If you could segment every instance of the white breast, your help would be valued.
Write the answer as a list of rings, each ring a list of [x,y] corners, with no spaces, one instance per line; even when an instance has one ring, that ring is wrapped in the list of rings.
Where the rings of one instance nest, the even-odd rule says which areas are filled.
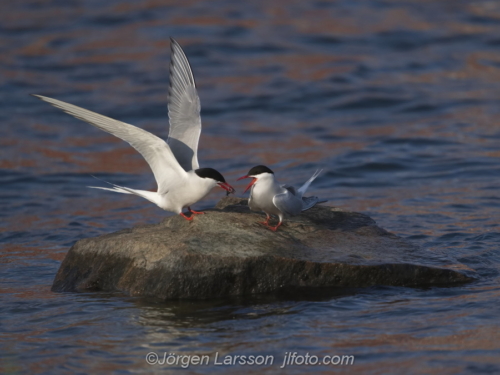
[[[273,175],[269,174],[268,176],[264,176],[258,179],[256,183],[252,186],[249,204],[250,209],[254,211],[264,211],[265,213],[278,216],[280,213],[279,209],[274,205],[273,201],[273,197],[277,194],[281,193],[283,189],[279,185],[274,179]]]

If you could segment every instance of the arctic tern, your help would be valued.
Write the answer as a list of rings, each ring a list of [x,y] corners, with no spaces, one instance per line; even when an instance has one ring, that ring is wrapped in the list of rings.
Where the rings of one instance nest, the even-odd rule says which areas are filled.
[[[293,186],[280,185],[275,178],[272,170],[265,166],[260,165],[251,168],[247,175],[243,176],[238,179],[252,178],[252,181],[249,183],[244,192],[251,188],[250,197],[248,203],[251,210],[256,211],[263,211],[266,215],[266,221],[261,223],[265,225],[271,230],[276,231],[282,224],[285,215],[294,216],[299,214],[304,211],[325,200],[320,201],[319,197],[302,197],[312,182],[321,172],[321,170],[315,172],[313,176],[297,190]],[[268,224],[272,214],[279,217],[279,223],[273,227]]]
[[[181,47],[175,40],[171,39],[170,85],[169,89],[168,110],[170,126],[169,135],[167,142],[152,134],[142,129],[58,100],[39,95],[33,95],[73,116],[117,137],[127,142],[141,154],[150,166],[158,186],[157,192],[138,190],[111,184],[113,188],[91,187],[119,193],[133,194],[146,199],[165,210],[179,214],[187,220],[193,220],[193,214],[200,214],[204,213],[192,210],[190,206],[204,198],[214,187],[218,186],[230,193],[235,191],[225,180],[221,173],[211,168],[199,168],[197,153],[199,139],[201,131],[200,103],[190,65]],[[192,215],[188,217],[182,211],[185,207]]]

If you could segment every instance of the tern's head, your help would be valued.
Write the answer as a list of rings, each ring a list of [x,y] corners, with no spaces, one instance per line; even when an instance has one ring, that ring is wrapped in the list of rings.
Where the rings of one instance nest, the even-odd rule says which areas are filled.
[[[227,191],[229,193],[233,193],[236,191],[235,190],[231,185],[227,184],[224,178],[221,173],[216,170],[212,168],[201,168],[194,171],[198,177],[205,179],[213,180],[214,182],[214,186],[216,185]]]
[[[256,183],[259,179],[272,177],[275,174],[272,170],[267,167],[262,165],[258,165],[250,169],[250,170],[247,175],[243,176],[237,179],[239,180],[247,178],[252,178],[252,180],[246,188],[244,192],[246,192],[252,185]]]

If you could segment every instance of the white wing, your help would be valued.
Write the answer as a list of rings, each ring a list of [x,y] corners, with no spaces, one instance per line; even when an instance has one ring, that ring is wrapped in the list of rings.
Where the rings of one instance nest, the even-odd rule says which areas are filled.
[[[124,123],[68,103],[54,99],[38,95],[33,95],[71,115],[119,138],[127,142],[139,152],[145,159],[150,166],[152,170],[158,185],[158,194],[164,194],[169,190],[170,186],[181,178],[187,174],[180,166],[166,142],[154,135],[144,130],[129,124]]]
[[[171,39],[171,49],[172,53],[170,67],[170,82],[168,108],[170,124],[169,137],[167,142],[176,158],[179,163],[185,171],[194,170],[199,168],[197,153],[199,139],[201,132],[200,103],[190,65],[180,45],[173,39]]]
[[[302,200],[297,197],[290,191],[286,190],[284,193],[278,194],[273,197],[273,204],[282,212],[291,216],[294,216],[300,214],[302,210]]]
[[[310,185],[319,175],[322,171],[323,170],[317,170],[310,179],[303,184],[298,190],[297,192],[299,197],[302,197]]]

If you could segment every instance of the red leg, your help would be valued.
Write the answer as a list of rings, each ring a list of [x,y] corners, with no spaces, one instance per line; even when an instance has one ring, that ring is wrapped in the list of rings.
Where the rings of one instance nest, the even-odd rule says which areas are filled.
[[[268,226],[269,229],[275,232],[277,231],[278,227],[280,227],[282,224],[281,220],[275,227]]]
[[[266,220],[267,221],[261,222],[258,223],[268,226],[269,226],[269,224],[270,216],[266,214],[267,217]]]
[[[205,212],[200,212],[192,210],[189,206],[188,208],[189,212],[191,212],[193,214],[205,214]]]
[[[188,217],[183,213],[181,211],[180,215],[184,218],[189,221],[192,221],[193,219],[192,215],[191,217]]]

